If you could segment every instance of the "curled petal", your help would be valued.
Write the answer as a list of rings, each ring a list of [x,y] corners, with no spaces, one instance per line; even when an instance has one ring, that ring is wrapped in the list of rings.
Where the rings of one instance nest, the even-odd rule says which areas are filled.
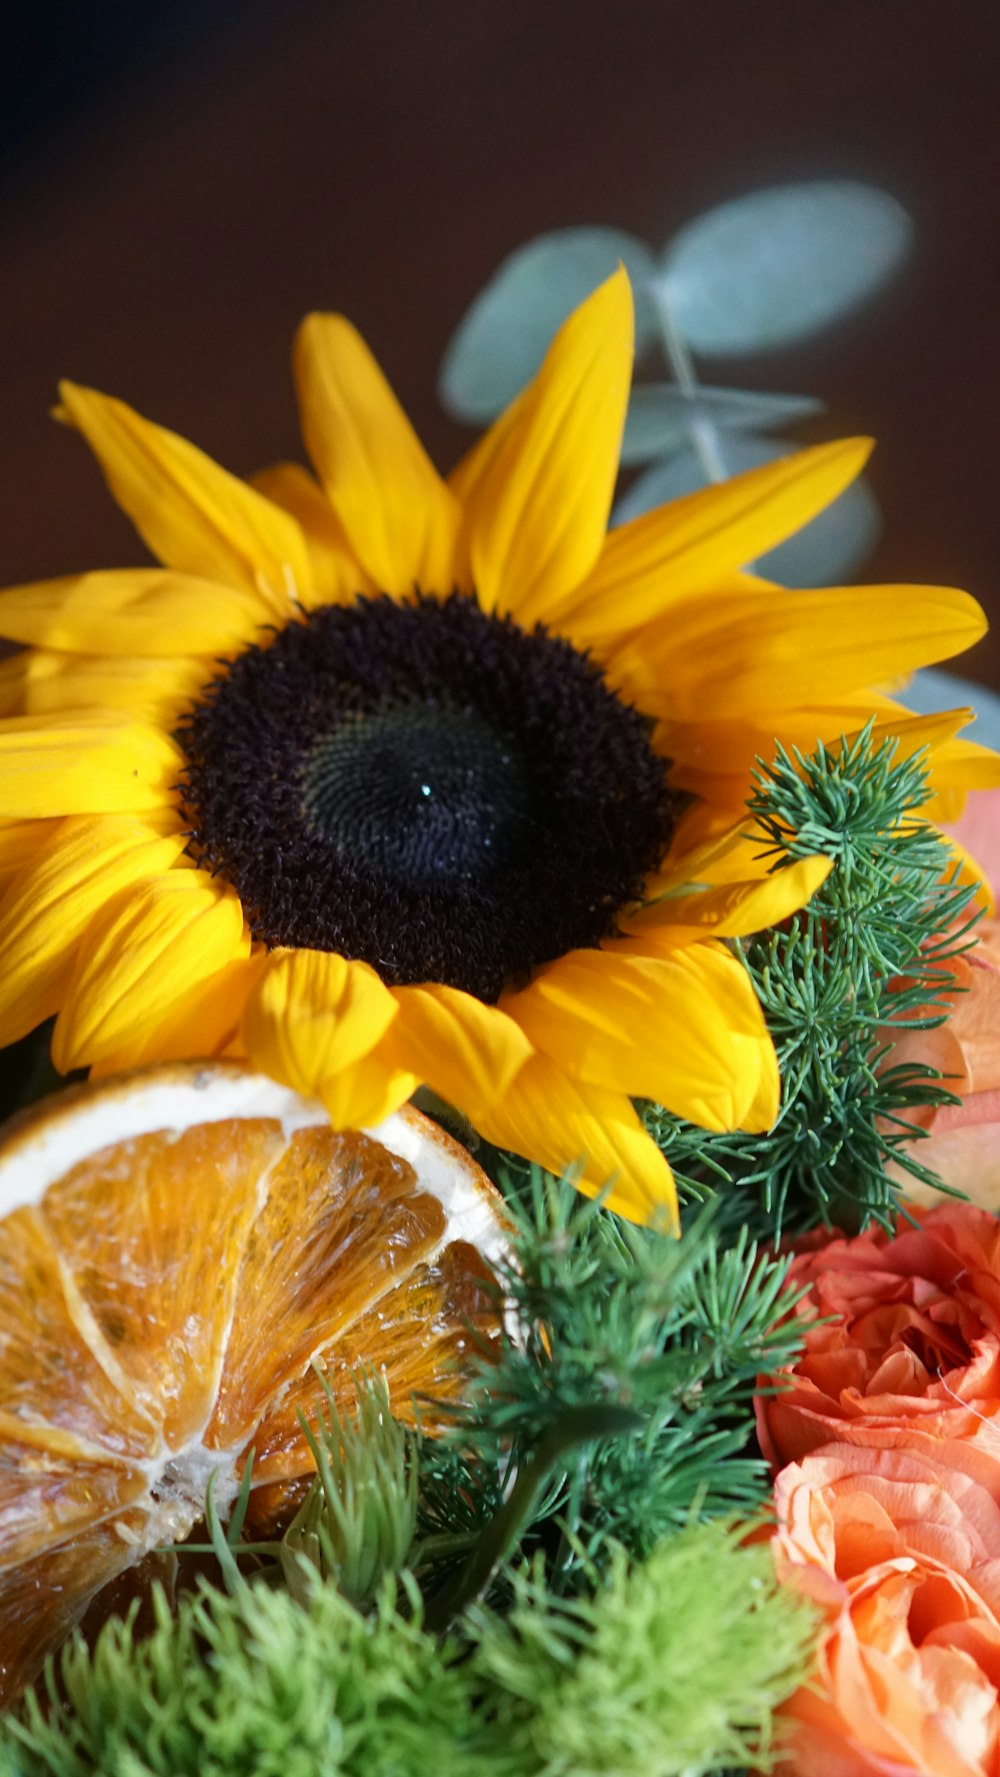
[[[646,903],[637,913],[623,917],[621,924],[635,942],[633,947],[659,955],[665,948],[695,942],[705,937],[732,938],[746,936],[778,923],[806,906],[833,869],[833,860],[819,855],[799,860],[765,877],[722,884],[687,894],[678,894]],[[614,943],[607,948],[622,949],[624,944]]]
[[[597,1087],[581,1088],[546,1055],[536,1054],[522,1067],[502,1100],[477,1115],[478,1127],[488,1140],[531,1159],[555,1174],[572,1171],[579,1188],[591,1196],[611,1185],[606,1206],[627,1219],[641,1223],[662,1222],[670,1232],[679,1232],[676,1191],[671,1170],[656,1144],[645,1132],[627,1096]]]
[[[490,1105],[503,1096],[532,1052],[532,1044],[515,1020],[499,1009],[457,989],[438,984],[396,988],[393,995],[400,1010],[380,1050],[383,1058],[391,1058],[400,1069],[413,1073],[445,1099],[474,1116],[481,1105]]]
[[[250,1059],[281,1082],[323,1102],[337,1128],[375,1125],[407,1099],[417,1083],[413,1077],[374,1054],[397,1014],[396,1001],[375,972],[364,962],[350,961],[334,953],[311,950],[277,951],[265,960],[247,1001],[239,1035]]]
[[[774,1051],[746,973],[734,956],[702,945],[657,958],[617,951],[574,951],[545,968],[527,988],[501,1002],[542,1052],[566,1065],[571,1059],[574,1075],[598,1088],[650,1098],[705,1128],[720,1131],[739,1128],[748,1106],[757,1104],[763,1064]]]

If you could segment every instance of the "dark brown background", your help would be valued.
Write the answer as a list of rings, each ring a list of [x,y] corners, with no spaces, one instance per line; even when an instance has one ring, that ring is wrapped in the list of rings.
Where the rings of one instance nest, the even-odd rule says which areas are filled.
[[[466,440],[438,409],[434,385],[442,350],[462,311],[505,253],[542,229],[588,222],[622,225],[659,244],[699,209],[757,184],[814,176],[867,178],[896,192],[916,219],[917,251],[901,279],[848,324],[767,359],[705,369],[716,380],[822,395],[830,411],[799,436],[870,430],[880,441],[872,472],[887,532],[867,578],[942,580],[970,587],[1000,620],[995,529],[1000,353],[996,313],[1000,141],[996,97],[1000,12],[991,0],[537,0],[280,0],[178,11],[159,9],[156,41],[134,43],[138,10],[77,9],[78,40],[44,40],[36,11],[28,48],[7,63],[6,143],[0,187],[0,582],[142,559],[77,441],[46,419],[59,374],[109,389],[193,438],[238,472],[298,451],[287,351],[296,319],[311,306],[342,307],[365,331],[438,460],[447,465]],[[1000,685],[1000,642],[994,637],[961,665],[972,676]]]

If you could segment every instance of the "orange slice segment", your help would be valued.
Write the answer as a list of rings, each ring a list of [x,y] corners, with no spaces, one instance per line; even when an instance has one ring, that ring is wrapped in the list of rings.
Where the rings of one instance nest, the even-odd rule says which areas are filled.
[[[209,1478],[220,1513],[229,1511],[251,1446],[259,1524],[299,1495],[313,1464],[298,1415],[317,1409],[316,1360],[345,1401],[350,1370],[361,1360],[385,1370],[393,1400],[404,1413],[412,1394],[455,1395],[469,1339],[498,1332],[491,1267],[505,1244],[499,1197],[463,1148],[409,1107],[372,1132],[334,1133],[322,1106],[232,1063],[155,1068],[61,1093],[12,1127],[0,1145],[0,1703],[15,1695],[69,1631],[96,1592],[155,1546],[182,1540],[201,1517]]]

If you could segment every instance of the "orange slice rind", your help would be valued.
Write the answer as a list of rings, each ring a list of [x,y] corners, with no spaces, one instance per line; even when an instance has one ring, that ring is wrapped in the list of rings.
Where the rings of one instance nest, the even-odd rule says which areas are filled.
[[[208,1483],[223,1518],[236,1497],[248,1450],[254,1448],[253,1485],[272,1516],[313,1467],[298,1413],[314,1416],[320,1392],[312,1364],[321,1362],[334,1392],[349,1398],[350,1372],[360,1360],[385,1372],[395,1407],[404,1412],[413,1394],[446,1398],[457,1393],[470,1340],[493,1337],[500,1323],[491,1267],[505,1250],[499,1196],[463,1148],[408,1106],[371,1132],[335,1133],[322,1106],[234,1063],[163,1066],[72,1089],[28,1113],[0,1141],[0,1703],[11,1698],[67,1634],[96,1592],[154,1547],[183,1540],[202,1515]]]

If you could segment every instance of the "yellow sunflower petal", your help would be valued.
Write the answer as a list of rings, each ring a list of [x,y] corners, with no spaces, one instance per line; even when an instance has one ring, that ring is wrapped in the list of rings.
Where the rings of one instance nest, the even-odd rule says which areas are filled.
[[[96,572],[28,584],[0,591],[0,635],[32,646],[85,654],[146,658],[183,654],[212,657],[239,649],[254,639],[261,626],[274,620],[275,610],[260,593],[155,568]]]
[[[542,971],[527,988],[502,1000],[503,1008],[521,1024],[534,1044],[581,1079],[622,1093],[650,1098],[705,1128],[720,1131],[738,1128],[741,1107],[757,1090],[759,1067],[754,1061],[751,1080],[746,1078],[748,1056],[733,1042],[734,1034],[752,1035],[757,1043],[770,1043],[760,1008],[741,991],[746,971],[726,952],[723,966],[691,969],[682,950],[658,957],[614,951],[572,951]]]
[[[479,1106],[491,1104],[504,1095],[533,1050],[522,1028],[496,1006],[485,1004],[473,996],[440,983],[394,989],[399,1012],[380,1048],[380,1054],[401,1070],[411,1071],[443,1098],[475,1117]]]
[[[719,807],[703,802],[692,802],[680,815],[661,872],[657,873],[656,880],[671,875],[675,863],[685,867],[690,854],[731,832],[735,820],[745,816],[745,804],[749,789],[748,779],[741,779],[743,794],[737,809]],[[682,881],[692,880],[689,872],[685,871]]]
[[[374,1129],[411,1098],[419,1083],[418,1079],[411,1073],[388,1066],[376,1052],[343,1071],[325,1083],[318,1094],[326,1109],[333,1127],[339,1129],[359,1128]]]
[[[956,825],[961,819],[967,806],[968,794],[965,790],[946,786],[938,793],[934,794],[921,806],[920,815],[937,827]]]
[[[232,1054],[245,1006],[264,956],[246,955],[242,944],[238,956],[191,985],[188,992],[171,1009],[166,1009],[142,1032],[132,1032],[127,1048],[104,1054],[90,1068],[93,1076],[122,1072],[128,1068],[153,1062]]]
[[[927,745],[929,782],[939,797],[933,809],[926,807],[927,818],[938,822],[956,820],[966,789],[994,787],[1000,780],[1000,755],[957,736],[957,731],[971,716],[971,711],[954,711],[923,718],[876,692],[862,692],[832,704],[817,702],[812,708],[776,712],[768,723],[751,716],[736,722],[690,723],[665,721],[658,725],[654,738],[655,749],[672,762],[670,777],[672,785],[734,814],[745,805],[750,772],[758,758],[772,759],[777,738],[788,748],[811,754],[820,740],[835,748],[842,737],[853,738],[872,715],[878,718],[872,734],[876,743],[887,737],[898,737],[901,759]]]
[[[953,742],[956,735],[974,719],[974,711],[968,706],[918,715],[905,711],[875,722],[871,728],[872,743],[877,746],[888,740],[895,741],[894,760],[901,762],[924,750],[931,754]],[[860,737],[864,728],[859,724],[845,736],[849,744]]]
[[[933,798],[922,805],[922,817],[939,825],[952,825],[963,811],[968,789],[988,789],[998,782],[994,754],[987,748],[979,748],[971,756],[964,752],[949,753],[932,751],[926,765]],[[750,791],[750,764],[737,778],[721,771],[700,771],[692,766],[678,766],[669,774],[672,786],[699,798],[703,808],[711,802],[723,821],[731,821],[742,808]],[[960,740],[955,742],[956,748],[963,746]]]
[[[452,470],[448,477],[448,485],[464,505],[471,499],[480,482],[491,468],[499,451],[521,419],[527,392],[522,390]]]
[[[359,1127],[376,1123],[411,1095],[417,1080],[373,1053],[399,1013],[396,1000],[375,972],[365,963],[314,950],[273,952],[262,968],[247,1001],[240,1034],[250,1060],[280,1081],[324,1102],[336,1127]]]
[[[61,1071],[114,1059],[147,1059],[158,1051],[158,1033],[182,1012],[193,991],[235,959],[248,957],[250,947],[238,895],[228,886],[197,869],[176,869],[141,881],[113,897],[92,920],[78,953],[53,1034],[51,1057]]]
[[[190,704],[218,670],[213,662],[194,658],[160,660],[125,657],[80,655],[28,648],[0,664],[0,718],[18,715],[53,715],[70,711],[99,710],[127,711],[170,730],[182,710]]]
[[[0,721],[0,819],[10,820],[57,815],[138,812],[155,809],[173,802],[172,790],[184,761],[177,745],[165,733],[110,712],[101,717],[70,713],[62,717],[10,718]]]
[[[726,825],[723,830],[694,845],[672,844],[667,861],[646,882],[645,894],[649,901],[687,890],[695,885],[714,886],[739,883],[759,876],[766,867],[761,858],[770,842],[752,830],[747,816],[737,825]]]
[[[744,1132],[762,1133],[772,1129],[778,1115],[781,1097],[781,1080],[777,1055],[772,1042],[755,1041],[752,1037],[741,1036],[735,1039],[744,1052],[745,1064],[740,1071],[740,1079],[749,1084],[757,1070],[756,1088],[750,1091],[739,1107],[738,1127]]]
[[[608,950],[660,954],[664,948],[689,944],[705,937],[730,938],[743,937],[778,923],[806,905],[834,868],[829,857],[818,855],[801,859],[772,874],[650,901],[635,913],[623,916],[620,924],[630,937],[610,942]]]
[[[898,759],[908,758],[925,746],[928,750],[928,769],[936,789],[958,789],[964,791],[996,788],[1000,783],[1000,754],[987,747],[961,737],[958,731],[975,719],[975,712],[968,708],[917,717],[906,715],[901,719],[891,719],[876,724],[872,732],[875,741],[894,735],[899,735]]]
[[[295,363],[304,438],[317,474],[345,530],[351,546],[379,589],[399,597],[409,595],[418,584],[427,592],[447,593],[453,588],[461,508],[427,456],[376,361],[354,328],[339,314],[312,314],[303,321],[296,338]]]
[[[963,808],[968,790],[994,788],[1000,784],[1000,755],[990,749],[960,738],[959,731],[976,718],[971,707],[916,716],[900,707],[898,713],[887,716],[874,724],[871,731],[873,746],[892,739],[896,744],[895,760],[904,761],[925,750],[928,786],[932,793],[916,812],[921,818],[935,823],[957,819]],[[858,738],[858,731],[847,736],[848,742]]]
[[[731,721],[719,718],[708,721],[664,719],[655,726],[653,744],[658,753],[682,766],[689,765],[705,773],[745,776],[759,757],[769,761],[774,757],[776,721],[766,708]],[[809,754],[820,740],[834,742],[858,729],[872,717],[907,719],[911,712],[870,687],[831,701],[818,699],[805,706],[780,711],[780,735],[783,744]]]
[[[963,789],[945,786],[938,793],[932,794],[920,809],[921,816],[936,826],[950,826],[958,823],[964,814],[968,799],[968,793]]]
[[[555,1174],[578,1168],[577,1186],[592,1196],[614,1181],[606,1205],[627,1219],[641,1223],[662,1221],[669,1232],[679,1233],[676,1191],[672,1174],[662,1153],[644,1130],[627,1096],[592,1085],[582,1090],[548,1055],[534,1054],[519,1072],[504,1097],[478,1114],[477,1125],[487,1140],[534,1161]]]
[[[947,873],[957,872],[957,879],[962,885],[976,888],[975,907],[991,917],[996,915],[996,901],[986,873],[977,859],[953,834],[942,834],[942,841],[946,849],[948,860]]]
[[[289,597],[309,595],[311,576],[309,559],[298,522],[180,436],[149,422],[122,401],[66,381],[60,385],[60,415],[82,433],[97,458],[112,493],[154,555],[168,567],[266,595],[276,614],[287,611]]]
[[[830,698],[857,688],[860,674],[876,681],[938,661],[967,649],[986,632],[986,619],[978,603],[966,593],[942,587],[901,586],[730,593],[679,601],[661,622],[631,636],[621,649],[634,685],[642,678],[641,705],[649,714],[684,720],[732,719],[760,711],[799,707],[809,698]]]
[[[780,1081],[777,1058],[754,988],[745,967],[723,943],[705,942],[675,952],[670,959],[678,971],[684,973],[698,995],[711,1000],[722,1013],[732,1036],[737,1063],[734,1069],[731,1100],[726,1110],[732,1127],[756,1134],[771,1127],[777,1117],[780,1100]]]
[[[971,707],[916,717],[901,705],[894,705],[872,729],[873,741],[897,737],[897,758],[907,758],[926,746],[929,797],[920,807],[918,815],[934,824],[951,823],[961,816],[969,791],[996,788],[1000,783],[1000,753],[961,737],[958,731],[975,718]]]
[[[632,297],[626,274],[620,270],[575,311],[560,329],[532,386],[523,394],[517,413],[480,460],[475,479],[465,477],[471,566],[479,600],[484,608],[510,612],[526,625],[545,618],[591,570],[602,546],[613,494],[630,383],[633,347]]]
[[[169,869],[181,855],[185,841],[182,833],[162,834],[136,816],[74,816],[59,824],[8,888],[0,907],[0,951],[5,961],[0,977],[0,1042],[11,1043],[57,1012],[81,935],[108,900],[127,886]]]
[[[0,821],[0,894],[4,893],[14,877],[35,858],[61,824],[60,818],[43,820]]]
[[[930,762],[933,781],[938,788],[959,788],[965,791],[992,789],[1000,786],[1000,755],[992,749],[959,737],[934,750]]]
[[[716,825],[702,818],[693,826],[685,814],[679,824],[666,859],[659,869],[646,879],[644,894],[648,902],[689,892],[696,888],[716,887],[758,881],[766,874],[773,859],[771,842],[744,812],[738,823],[720,816]],[[704,817],[707,811],[697,808],[688,812]],[[689,829],[693,839],[686,837]]]
[[[570,621],[575,640],[593,643],[645,625],[693,593],[725,584],[735,572],[801,528],[836,498],[861,470],[872,448],[871,439],[853,438],[814,447],[676,500],[611,531],[595,568],[561,613]]]
[[[343,525],[315,479],[303,466],[293,463],[280,463],[260,471],[251,478],[251,484],[278,506],[291,513],[300,524],[312,567],[312,591],[300,601],[309,609],[327,603],[347,602],[359,594],[374,590],[374,584],[350,548]]]

